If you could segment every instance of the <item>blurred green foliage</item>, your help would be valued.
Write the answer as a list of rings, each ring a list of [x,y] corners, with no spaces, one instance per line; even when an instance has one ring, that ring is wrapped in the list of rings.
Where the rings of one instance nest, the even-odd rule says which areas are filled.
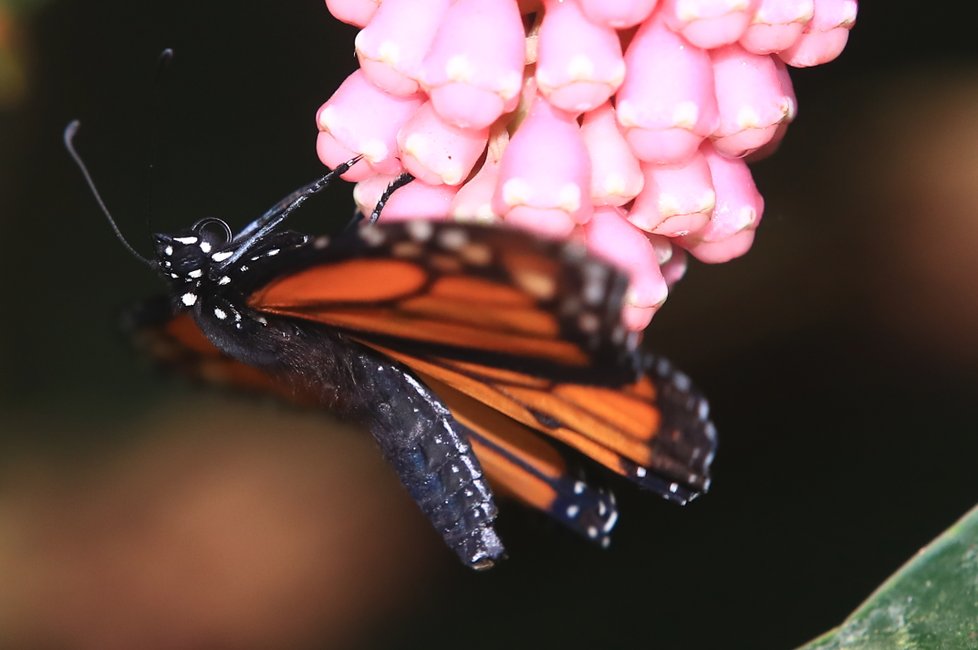
[[[889,650],[939,648],[943,650],[968,649],[978,646],[978,509],[976,507],[922,550],[887,581],[840,626],[805,646],[800,650]]]

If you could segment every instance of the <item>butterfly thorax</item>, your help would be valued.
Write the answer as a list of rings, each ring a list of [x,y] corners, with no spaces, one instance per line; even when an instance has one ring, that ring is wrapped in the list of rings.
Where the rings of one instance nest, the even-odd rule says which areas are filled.
[[[250,239],[240,234],[232,238],[230,229],[222,220],[205,218],[189,229],[170,234],[155,234],[154,239],[157,266],[167,283],[177,308],[192,308],[204,297],[213,298],[244,294],[253,287],[258,278],[265,276],[278,255],[303,246],[309,241],[307,236],[290,231],[277,232],[257,239]]]

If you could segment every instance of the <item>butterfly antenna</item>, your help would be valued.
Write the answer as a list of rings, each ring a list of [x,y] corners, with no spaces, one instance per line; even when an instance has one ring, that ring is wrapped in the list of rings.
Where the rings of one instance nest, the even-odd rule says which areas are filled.
[[[154,116],[150,139],[150,154],[147,172],[147,199],[146,216],[147,230],[153,233],[152,222],[154,176],[156,161],[158,160],[161,105],[164,94],[161,89],[165,73],[174,57],[174,51],[170,48],[165,48],[160,54],[157,60],[157,66],[155,75],[152,111]]]
[[[310,197],[325,189],[332,181],[344,174],[354,165],[363,158],[363,153],[338,166],[322,177],[291,193],[278,202],[257,219],[244,228],[233,238],[232,243],[239,244],[233,255],[220,263],[219,269],[229,268],[249,251],[269,233],[276,229],[291,213],[297,209]]]
[[[395,178],[387,187],[378,200],[369,218],[369,223],[373,224],[377,222],[383,209],[393,193],[402,187],[415,180],[415,176],[405,172]]]
[[[94,198],[106,217],[114,233],[125,249],[137,259],[151,268],[155,270],[156,266],[154,261],[139,254],[123,235],[116,222],[112,216],[98,191],[89,171],[74,146],[73,141],[81,123],[76,119],[66,127],[64,133],[64,142],[67,150],[79,168]]]

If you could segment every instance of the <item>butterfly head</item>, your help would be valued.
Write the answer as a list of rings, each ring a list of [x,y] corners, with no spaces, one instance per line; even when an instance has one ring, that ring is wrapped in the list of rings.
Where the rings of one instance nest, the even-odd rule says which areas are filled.
[[[233,251],[227,249],[232,238],[230,229],[226,223],[219,219],[209,218],[199,221],[190,229],[171,234],[154,234],[154,244],[157,263],[161,272],[170,283],[182,287],[197,286],[208,277],[212,268],[232,255]]]

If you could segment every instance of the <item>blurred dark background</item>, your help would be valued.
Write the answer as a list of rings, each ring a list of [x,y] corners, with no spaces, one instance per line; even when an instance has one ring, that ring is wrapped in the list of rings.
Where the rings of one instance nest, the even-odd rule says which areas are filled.
[[[978,254],[978,40],[954,3],[865,2],[845,53],[831,65],[793,72],[801,111],[778,154],[754,167],[767,207],[756,244],[747,257],[716,268],[695,264],[649,330],[648,344],[686,369],[710,397],[721,438],[713,493],[684,510],[616,484],[622,515],[611,551],[600,551],[516,506],[505,508],[499,523],[512,558],[489,574],[470,574],[440,545],[362,434],[320,416],[195,387],[158,375],[133,354],[117,326],[120,309],[160,287],[115,241],[62,148],[61,129],[74,117],[84,121],[78,142],[123,230],[142,246],[151,202],[154,230],[169,230],[210,214],[240,225],[322,170],[314,152],[314,111],[355,65],[352,28],[334,22],[321,2],[0,1],[0,280],[0,646],[14,648],[499,648],[790,648],[835,625],[915,551],[978,501]],[[298,223],[314,230],[333,210],[347,215],[349,197],[342,188],[306,211]],[[177,51],[170,73],[154,85],[155,59],[164,46]]]

